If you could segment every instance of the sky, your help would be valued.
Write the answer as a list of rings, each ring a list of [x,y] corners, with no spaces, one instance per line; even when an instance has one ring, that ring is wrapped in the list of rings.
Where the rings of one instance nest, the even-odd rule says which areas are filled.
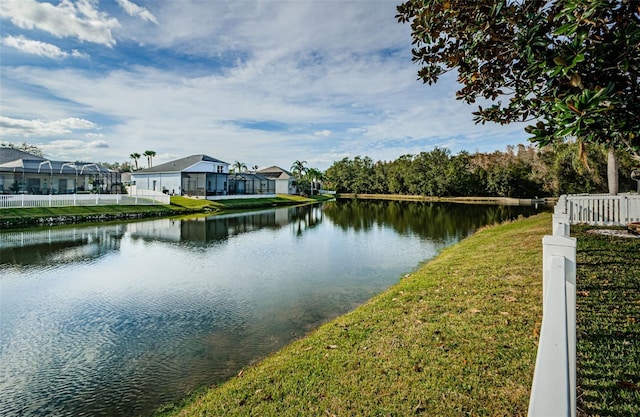
[[[455,73],[450,73],[430,87],[417,79],[418,65],[411,61],[410,25],[396,22],[396,7],[400,0],[263,0],[1,0],[0,5],[0,142],[37,144],[52,160],[99,162],[132,162],[129,154],[155,150],[154,165],[195,154],[205,154],[232,164],[237,161],[260,168],[276,165],[289,170],[294,161],[306,161],[306,166],[323,170],[345,157],[367,156],[375,160],[390,161],[402,156],[445,147],[453,153],[504,150],[507,146],[528,142],[522,125],[474,124],[471,112],[477,108],[455,99]]]

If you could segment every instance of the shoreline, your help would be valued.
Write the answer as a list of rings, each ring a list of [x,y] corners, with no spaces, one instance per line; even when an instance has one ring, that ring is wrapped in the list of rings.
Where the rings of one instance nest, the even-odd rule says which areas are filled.
[[[280,195],[276,198],[241,200],[225,200],[220,202],[182,197],[172,197],[171,205],[141,205],[135,206],[119,205],[89,206],[43,207],[35,208],[8,208],[0,209],[0,231],[18,230],[28,228],[47,227],[102,222],[140,220],[138,219],[168,217],[195,214],[219,214],[237,210],[247,210],[308,204],[329,200],[333,198],[317,196],[310,198]]]

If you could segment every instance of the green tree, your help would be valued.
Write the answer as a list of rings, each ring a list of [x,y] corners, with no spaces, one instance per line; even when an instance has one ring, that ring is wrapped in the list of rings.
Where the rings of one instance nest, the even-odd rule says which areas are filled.
[[[315,190],[317,190],[324,177],[323,172],[316,168],[308,168],[306,172],[306,176],[309,182],[310,186],[310,194],[313,195]]]
[[[446,72],[456,69],[462,87],[457,93],[457,98],[473,104],[478,99],[489,100],[495,103],[474,112],[475,122],[482,123],[489,121],[503,124],[519,121],[535,121],[525,130],[533,136],[529,139],[540,146],[572,139],[582,143],[599,143],[608,146],[610,162],[615,162],[614,149],[622,149],[640,158],[640,35],[640,16],[636,2],[607,0],[590,1],[568,0],[545,1],[537,0],[520,1],[490,0],[471,2],[464,0],[409,0],[399,6],[396,18],[403,23],[410,22],[413,41],[413,61],[421,65],[418,75],[426,83],[433,84]],[[611,192],[616,193],[615,181],[611,181]],[[618,178],[612,168],[612,177]]]
[[[296,160],[291,167],[291,172],[296,179],[296,185],[300,194],[304,193],[308,186],[308,182],[306,177],[307,169],[306,165],[307,161]]]
[[[307,166],[306,168],[307,161],[303,161],[297,160],[292,164],[291,169],[291,171],[294,175],[295,177],[299,178],[303,177],[306,174],[307,170]]]
[[[247,165],[244,163],[236,160],[232,166],[232,168],[233,172],[237,174],[242,173],[247,171]]]
[[[341,160],[335,162],[325,171],[325,177],[328,188],[332,189],[339,193],[353,192],[352,186],[354,174],[351,161],[347,156]]]
[[[147,157],[148,164],[148,168],[151,168],[153,165],[153,157],[157,156],[156,155],[156,152],[152,150],[146,150],[143,155]]]
[[[134,162],[135,166],[135,170],[138,170],[139,168],[138,160],[141,158],[141,154],[135,152],[129,155],[131,156],[129,156]]]

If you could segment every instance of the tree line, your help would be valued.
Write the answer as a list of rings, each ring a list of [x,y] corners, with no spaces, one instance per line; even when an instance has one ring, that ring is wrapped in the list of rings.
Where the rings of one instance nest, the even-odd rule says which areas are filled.
[[[491,153],[469,153],[464,151],[454,155],[447,148],[436,148],[429,152],[404,155],[393,161],[374,161],[368,157],[345,158],[332,164],[324,174],[324,188],[342,193],[422,195],[427,196],[486,196],[526,198],[559,195],[569,193],[607,193],[607,148],[601,145],[574,143],[561,143],[541,148],[521,145],[508,147],[506,151],[498,151]],[[627,152],[619,152],[620,191],[636,191],[637,183],[630,177],[636,163]]]

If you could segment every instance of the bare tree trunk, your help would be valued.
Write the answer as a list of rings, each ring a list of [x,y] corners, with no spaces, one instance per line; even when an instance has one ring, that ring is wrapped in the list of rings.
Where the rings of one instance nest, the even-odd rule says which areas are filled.
[[[619,187],[618,168],[618,163],[614,148],[608,148],[607,170],[608,182],[609,193],[612,195],[617,195]]]

